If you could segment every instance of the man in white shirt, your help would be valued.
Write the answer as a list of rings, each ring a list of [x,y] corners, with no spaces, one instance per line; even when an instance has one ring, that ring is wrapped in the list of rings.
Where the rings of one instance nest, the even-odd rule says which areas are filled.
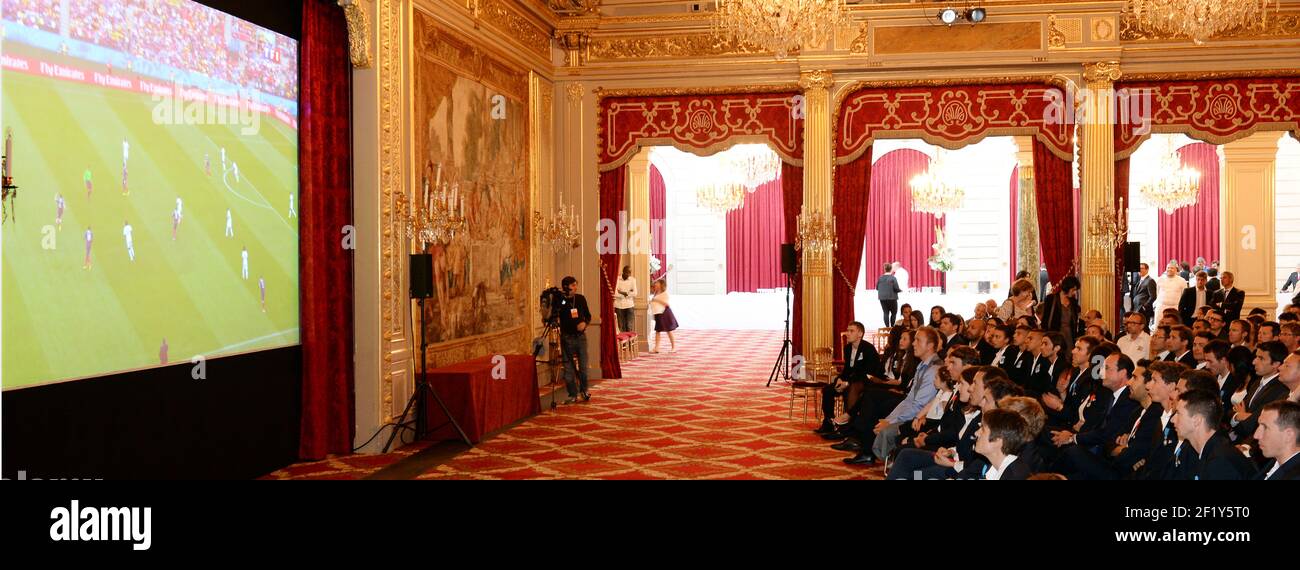
[[[129,256],[130,261],[134,262],[133,235],[132,237],[133,231],[132,227],[128,222],[124,221],[123,236],[124,234],[126,248]]]
[[[1171,265],[1166,268],[1166,273],[1157,279],[1157,287],[1158,293],[1155,314],[1162,315],[1165,308],[1177,306],[1181,296],[1189,284],[1179,276],[1177,266]]]
[[[908,292],[910,287],[909,282],[909,273],[903,267],[900,261],[893,261],[892,266],[895,277],[898,281],[899,287],[903,292]]]
[[[1146,331],[1147,320],[1144,314],[1137,312],[1130,312],[1124,316],[1125,329],[1127,334],[1121,337],[1117,342],[1121,351],[1136,363],[1147,358],[1151,347],[1152,338]]]
[[[1261,412],[1258,428],[1254,434],[1263,455],[1272,460],[1264,469],[1257,479],[1270,480],[1300,480],[1300,403],[1279,401],[1266,405]]]
[[[224,235],[227,237],[233,237],[233,223],[232,212],[228,207],[226,218],[226,226]]]
[[[249,279],[249,273],[248,252],[245,246],[241,251],[242,267],[242,278],[245,280]]]
[[[633,316],[637,286],[636,279],[632,275],[630,266],[624,266],[620,278],[616,283],[614,299],[614,305],[620,332],[631,332],[633,327]]]

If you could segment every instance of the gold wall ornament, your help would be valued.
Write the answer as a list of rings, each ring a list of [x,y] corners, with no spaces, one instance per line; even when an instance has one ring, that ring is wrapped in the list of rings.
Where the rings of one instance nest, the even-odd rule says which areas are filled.
[[[818,256],[830,253],[837,248],[837,243],[836,223],[834,217],[822,211],[815,211],[805,208],[798,218],[796,249],[811,253]]]
[[[358,0],[338,0],[338,5],[343,8],[348,31],[350,57],[353,67],[361,69],[369,69],[373,65],[371,53],[371,39],[372,31],[370,18],[362,2]]]
[[[1103,82],[1116,82],[1122,77],[1122,73],[1119,61],[1107,61],[1094,63],[1084,64],[1084,79],[1086,83]]]
[[[834,85],[834,81],[832,72],[828,70],[811,70],[800,73],[799,87],[804,90],[817,89],[824,89],[828,90]]]
[[[1049,34],[1048,43],[1049,48],[1056,49],[1061,49],[1066,47],[1066,38],[1064,33],[1058,25],[1057,15],[1049,15],[1048,22],[1048,30]]]
[[[1095,18],[1092,22],[1092,40],[1100,42],[1112,42],[1115,38],[1115,25],[1113,19],[1109,18]]]
[[[558,32],[556,36],[560,46],[564,49],[565,57],[564,66],[575,67],[585,65],[589,58],[590,50],[590,37],[588,32],[575,30]]]
[[[757,44],[747,43],[709,33],[646,36],[605,37],[592,39],[587,53],[591,61],[638,60],[656,58],[710,57],[736,55],[764,55],[772,53]]]
[[[1111,210],[1099,209],[1092,214],[1088,226],[1088,243],[1095,251],[1114,251],[1128,240],[1128,229],[1127,222],[1128,214],[1123,197],[1120,197],[1118,210]]]
[[[576,103],[581,101],[584,95],[584,87],[582,83],[570,83],[566,89],[567,98],[570,103]]]
[[[866,21],[858,24],[858,33],[849,46],[849,50],[851,54],[865,54],[869,53],[869,27]]]
[[[717,0],[712,26],[714,33],[741,44],[757,44],[773,52],[778,61],[798,52],[805,46],[824,46],[834,35],[836,29],[848,23],[848,8],[843,0]]]
[[[1199,45],[1212,38],[1232,36],[1243,33],[1256,33],[1266,29],[1270,3],[1276,14],[1280,9],[1279,0],[1130,0],[1125,16],[1133,18],[1132,26],[1165,39],[1186,38]]]
[[[377,53],[379,69],[379,99],[380,199],[382,243],[381,253],[383,330],[404,344],[407,334],[405,314],[410,310],[406,295],[397,293],[404,290],[406,260],[402,252],[404,220],[395,214],[398,200],[405,196],[404,184],[406,172],[404,165],[403,124],[404,119],[402,63],[404,47],[402,24],[403,1],[395,0],[378,0],[377,11],[379,26]],[[412,361],[408,358],[402,364],[402,370],[395,370],[390,344],[381,348],[384,358],[381,367],[381,418],[396,417],[393,380],[396,373],[405,374]]]
[[[562,16],[589,14],[596,13],[601,5],[601,0],[546,0],[547,7],[555,13]]]

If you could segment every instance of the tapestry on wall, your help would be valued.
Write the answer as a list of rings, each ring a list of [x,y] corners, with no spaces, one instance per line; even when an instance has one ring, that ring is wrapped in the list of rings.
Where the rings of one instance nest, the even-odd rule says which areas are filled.
[[[435,20],[417,10],[415,20],[416,55],[412,69],[414,92],[413,150],[418,177],[414,199],[423,200],[427,187],[435,200],[445,195],[453,210],[463,210],[467,228],[445,244],[430,244],[426,249],[433,257],[434,298],[426,304],[427,332],[429,343],[446,343],[512,331],[525,325],[529,281],[527,227],[528,191],[527,182],[528,76],[479,49],[475,44],[439,26]],[[479,355],[466,353],[459,357],[470,358]]]

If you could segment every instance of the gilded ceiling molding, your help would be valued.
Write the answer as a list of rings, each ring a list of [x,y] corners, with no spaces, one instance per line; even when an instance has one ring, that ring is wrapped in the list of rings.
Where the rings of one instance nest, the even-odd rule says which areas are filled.
[[[697,95],[742,94],[797,92],[802,88],[796,83],[776,84],[752,86],[711,87],[676,87],[621,89],[609,90],[599,87],[593,90],[598,100],[606,98],[619,97],[641,97]]]
[[[518,8],[505,0],[466,0],[471,4],[470,9],[475,18],[487,23],[524,46],[535,54],[547,59],[550,59],[551,37],[549,31],[539,28],[531,21],[518,12]]]
[[[373,65],[371,50],[371,36],[372,30],[370,18],[363,4],[357,0],[338,0],[338,5],[343,8],[348,31],[350,57],[353,67],[360,69],[370,69]]]
[[[1118,61],[1109,61],[1085,64],[1083,76],[1085,83],[1106,82],[1114,83],[1122,77],[1122,72]]]
[[[605,37],[592,39],[588,53],[592,61],[638,60],[652,58],[676,58],[739,55],[766,55],[772,53],[754,44],[744,44],[710,33],[683,34],[648,36],[618,37]]]
[[[1210,41],[1221,40],[1280,39],[1294,39],[1300,37],[1300,12],[1283,12],[1270,15],[1261,28],[1248,28],[1222,35],[1212,37]],[[1153,32],[1143,29],[1131,12],[1126,11],[1120,21],[1119,39],[1123,42],[1161,42],[1180,41],[1191,43],[1191,38]]]

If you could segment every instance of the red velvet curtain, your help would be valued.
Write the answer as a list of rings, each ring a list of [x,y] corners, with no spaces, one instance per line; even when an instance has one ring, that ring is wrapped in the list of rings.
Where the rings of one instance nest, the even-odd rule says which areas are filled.
[[[803,204],[803,167],[791,165],[783,161],[781,178],[783,190],[782,194],[784,211],[785,243],[793,244],[797,243],[798,237],[797,221]],[[800,272],[791,279],[793,292],[792,297],[792,309],[791,336],[794,356],[802,354],[802,328],[801,289],[802,267]]]
[[[899,260],[909,276],[907,287],[914,289],[925,287],[940,287],[944,285],[944,274],[930,269],[927,261],[933,253],[932,245],[936,242],[935,227],[947,224],[933,216],[912,211],[910,180],[929,169],[930,157],[922,152],[910,149],[900,149],[884,154],[870,169],[872,207],[867,216],[866,247],[867,276],[877,276],[885,263]]]
[[[1208,261],[1218,260],[1220,250],[1219,160],[1216,146],[1198,142],[1183,147],[1178,151],[1184,165],[1199,170],[1201,174],[1199,199],[1195,205],[1181,208],[1170,214],[1165,214],[1162,209],[1158,215],[1158,260],[1176,259],[1193,264],[1197,257],[1203,257]]]
[[[613,284],[617,281],[619,274],[619,247],[614,247],[612,252],[602,252],[598,255],[600,260],[601,282],[598,287],[590,290],[597,291],[600,299],[600,344],[602,379],[621,379],[621,368],[618,356],[613,303]],[[600,190],[599,215],[602,220],[619,220],[619,213],[623,211],[627,185],[627,166],[623,165],[614,169],[600,173]]]
[[[771,289],[785,286],[785,280],[780,267],[780,246],[785,240],[782,181],[779,176],[774,180],[761,185],[751,194],[747,195],[742,207],[727,213],[726,218],[726,292],[755,292],[759,289]]]
[[[833,293],[833,330],[835,334],[846,329],[849,323],[854,321],[855,308],[854,300],[859,272],[863,258],[864,241],[867,229],[868,209],[872,180],[872,153],[870,147],[857,159],[838,167],[834,182],[833,197],[833,215],[836,225],[838,247],[834,253],[838,267],[831,267],[831,278]]]
[[[352,223],[351,121],[351,69],[346,22],[342,8],[328,0],[303,0],[303,37],[300,49],[300,92],[299,175],[300,321],[303,357],[300,443],[299,454],[303,460],[320,460],[328,454],[350,453],[354,436],[354,405],[352,253],[339,246],[339,229]]]
[[[668,264],[666,213],[666,186],[662,174],[655,165],[651,163],[649,181],[650,217],[652,228],[652,256],[658,259],[660,263],[660,270],[650,275],[651,281],[666,275]],[[641,284],[645,291],[649,291],[649,284]]]
[[[1071,168],[1072,162],[1058,157],[1036,138],[1033,147],[1033,156],[1035,175],[1035,189],[1040,238],[1043,260],[1047,268],[1050,282],[1056,284],[1072,272],[1076,250],[1073,218],[1074,212],[1074,191]]]
[[[1011,172],[1011,177],[1009,182],[1010,192],[1010,215],[1009,219],[1010,241],[1009,283],[1014,283],[1015,277],[1019,270],[1018,266],[1019,224],[1019,211],[1018,207],[1019,193],[1019,166],[1015,166]]]

